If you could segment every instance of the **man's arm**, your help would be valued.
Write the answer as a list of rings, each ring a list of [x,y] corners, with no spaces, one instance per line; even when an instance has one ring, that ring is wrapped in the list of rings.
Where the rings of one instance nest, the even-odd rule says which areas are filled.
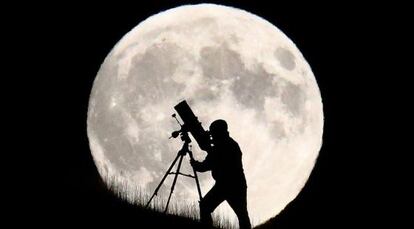
[[[203,162],[199,162],[195,160],[191,160],[190,162],[193,168],[198,172],[205,172],[211,170],[211,160],[208,154],[207,156]]]

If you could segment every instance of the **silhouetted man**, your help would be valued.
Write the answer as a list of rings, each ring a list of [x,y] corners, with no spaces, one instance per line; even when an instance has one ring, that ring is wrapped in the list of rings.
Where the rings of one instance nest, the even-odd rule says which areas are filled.
[[[212,148],[203,162],[192,160],[191,164],[197,172],[203,172],[211,170],[212,175],[216,182],[212,188],[204,197],[200,202],[200,216],[201,220],[204,225],[211,225],[212,221],[211,214],[219,204],[226,200],[238,217],[240,229],[251,228],[250,220],[248,215],[247,206],[247,187],[242,165],[242,153],[237,142],[230,137],[227,128],[227,123],[223,120],[216,120],[211,124],[209,129],[212,139],[213,144]]]

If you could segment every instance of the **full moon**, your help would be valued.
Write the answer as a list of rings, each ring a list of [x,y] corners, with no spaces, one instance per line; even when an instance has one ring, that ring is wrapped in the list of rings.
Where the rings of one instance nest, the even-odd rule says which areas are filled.
[[[243,153],[242,158],[248,187],[247,192],[249,214],[253,225],[257,225],[280,213],[298,194],[304,186],[315,164],[322,143],[323,123],[323,110],[320,92],[312,70],[296,46],[284,33],[264,19],[240,9],[212,4],[201,4],[177,7],[157,14],[140,23],[123,37],[110,52],[101,66],[94,82],[89,102],[87,125],[88,138],[95,164],[106,184],[131,203],[143,203],[152,194],[182,145],[180,138],[168,139],[172,131],[179,129],[178,123],[170,116],[175,112],[174,106],[185,99],[206,130],[215,119],[227,120],[230,135],[239,145]],[[198,212],[198,207],[193,208],[199,199],[194,179],[180,175],[172,199],[176,211],[183,212],[193,209]],[[203,196],[215,183],[209,171],[199,175]],[[236,220],[236,216],[225,201],[214,213],[231,221]],[[155,198],[159,204],[168,197],[173,176],[169,176]],[[206,156],[193,139],[192,149],[195,159],[201,162]],[[191,167],[187,158],[183,163],[181,172],[191,173]]]

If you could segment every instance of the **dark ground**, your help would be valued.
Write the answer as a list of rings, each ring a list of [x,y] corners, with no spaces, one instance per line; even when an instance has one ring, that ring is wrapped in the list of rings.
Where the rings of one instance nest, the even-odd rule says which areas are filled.
[[[2,54],[12,63],[5,62],[4,68],[11,73],[4,76],[5,112],[11,119],[5,119],[4,126],[10,127],[5,143],[12,146],[5,154],[17,158],[3,161],[5,188],[12,193],[4,196],[9,205],[5,205],[8,213],[5,218],[16,224],[48,226],[59,228],[66,226],[89,226],[148,228],[193,228],[198,227],[188,220],[149,213],[125,203],[107,192],[100,180],[90,154],[86,132],[86,115],[89,95],[94,78],[104,58],[119,39],[142,20],[155,13],[182,4],[178,1],[149,1],[132,6],[115,2],[110,4],[98,3],[94,5],[54,3],[49,5],[21,4],[3,8],[2,23],[6,22],[3,48],[13,50]],[[325,117],[323,144],[317,163],[307,184],[298,197],[278,216],[260,228],[358,228],[362,226],[387,225],[397,228],[404,218],[401,208],[391,207],[391,203],[400,202],[392,192],[402,186],[404,180],[400,174],[409,174],[407,167],[396,165],[396,152],[409,152],[389,142],[401,133],[392,128],[397,120],[407,120],[404,116],[396,115],[404,103],[399,98],[408,97],[407,91],[402,90],[404,74],[397,73],[397,69],[387,70],[386,66],[402,56],[387,53],[398,49],[403,40],[391,42],[391,37],[398,37],[400,27],[407,29],[401,21],[407,21],[405,7],[378,3],[370,5],[351,3],[318,5],[293,2],[272,4],[258,1],[224,1],[224,4],[241,8],[263,17],[278,27],[294,41],[312,67],[322,94]],[[400,167],[397,177],[390,174],[398,170],[393,167]],[[408,67],[401,60],[400,65]],[[395,215],[397,220],[391,220]]]

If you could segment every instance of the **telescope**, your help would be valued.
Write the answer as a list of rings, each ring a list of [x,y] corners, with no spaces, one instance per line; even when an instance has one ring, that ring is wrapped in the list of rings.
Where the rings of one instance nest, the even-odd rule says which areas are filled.
[[[178,120],[175,114],[171,115],[176,119],[178,123],[181,127],[181,129],[173,132],[170,138],[174,138],[178,137],[182,133],[187,132],[191,133],[191,134],[196,141],[200,148],[205,151],[209,152],[211,145],[211,141],[209,132],[205,131],[198,119],[193,112],[186,101],[187,100],[183,100],[183,101],[176,105],[174,108],[177,112],[181,118],[184,124],[181,124]]]
[[[188,154],[190,158],[190,160],[194,160],[190,145],[191,141],[189,137],[189,132],[193,136],[196,141],[201,149],[205,151],[210,152],[211,145],[211,141],[210,137],[209,132],[205,131],[198,119],[193,112],[185,100],[184,100],[178,104],[174,107],[177,112],[180,116],[183,122],[183,125],[177,118],[175,113],[171,116],[176,119],[176,120],[182,129],[172,132],[171,138],[176,138],[180,135],[183,142],[182,148],[178,151],[177,155],[173,161],[149,200],[146,205],[147,208],[156,194],[157,195],[160,188],[168,175],[174,175],[174,178],[164,212],[167,212],[171,197],[174,191],[174,189],[178,176],[181,175],[195,179],[197,189],[200,202],[202,198],[201,190],[197,173],[193,167],[193,175],[187,174],[183,174],[180,170],[182,162],[184,156]],[[171,172],[171,171],[177,162],[178,160],[178,164],[175,172]]]

